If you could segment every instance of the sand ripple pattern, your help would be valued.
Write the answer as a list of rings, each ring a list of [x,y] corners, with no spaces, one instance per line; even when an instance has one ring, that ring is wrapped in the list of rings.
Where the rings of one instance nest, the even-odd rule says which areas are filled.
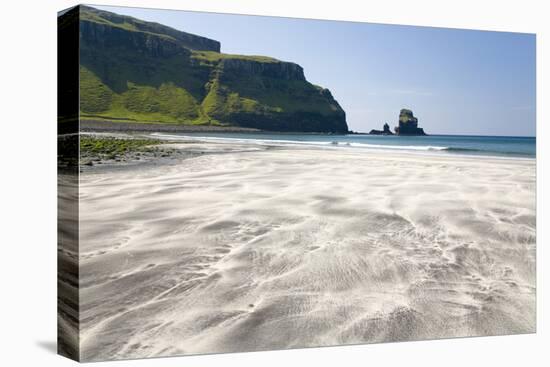
[[[82,357],[87,360],[255,350],[535,332],[535,162],[530,160],[373,153],[315,149],[267,149],[258,151],[206,155],[183,161],[177,165],[85,175],[81,176],[81,245],[80,249]]]

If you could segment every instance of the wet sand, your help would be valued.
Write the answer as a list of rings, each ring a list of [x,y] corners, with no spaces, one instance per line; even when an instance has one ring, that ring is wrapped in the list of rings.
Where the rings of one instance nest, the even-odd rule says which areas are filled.
[[[258,350],[535,332],[535,159],[469,157],[456,155],[354,150],[349,148],[275,147],[196,142],[180,147],[207,153],[172,164],[151,165],[140,169],[86,171],[80,176],[80,288],[81,356],[84,361],[205,353],[253,351]]]

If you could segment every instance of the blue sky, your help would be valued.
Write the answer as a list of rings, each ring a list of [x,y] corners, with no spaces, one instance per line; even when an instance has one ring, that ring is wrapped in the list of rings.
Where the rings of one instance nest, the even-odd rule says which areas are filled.
[[[309,82],[328,88],[346,112],[349,129],[356,131],[368,131],[374,128],[381,128],[384,122],[396,126],[400,108],[410,108],[419,119],[419,125],[432,134],[498,135],[535,136],[535,82],[535,36],[531,34],[479,31],[332,21],[219,14],[117,7],[97,7],[105,10],[167,25],[177,29],[221,41],[222,52],[239,54],[264,55],[301,64]]]

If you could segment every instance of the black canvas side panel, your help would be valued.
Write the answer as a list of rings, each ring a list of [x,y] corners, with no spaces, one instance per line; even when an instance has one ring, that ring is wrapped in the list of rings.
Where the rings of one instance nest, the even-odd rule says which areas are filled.
[[[57,291],[58,313],[58,353],[74,360],[79,360],[79,268],[78,259],[79,243],[78,239],[79,227],[78,194],[79,169],[78,165],[79,143],[79,26],[79,6],[58,14],[58,238]]]

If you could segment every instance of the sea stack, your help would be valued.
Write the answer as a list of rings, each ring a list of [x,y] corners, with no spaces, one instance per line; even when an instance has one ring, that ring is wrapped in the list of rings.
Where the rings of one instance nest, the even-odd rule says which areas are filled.
[[[390,129],[390,127],[386,122],[383,126],[383,130],[379,130],[373,129],[369,132],[369,134],[374,135],[393,135],[393,134]]]
[[[422,136],[426,134],[423,129],[418,127],[418,120],[413,114],[412,110],[406,109],[401,109],[399,117],[399,125],[395,129],[396,135],[404,135],[413,136],[418,135]]]

